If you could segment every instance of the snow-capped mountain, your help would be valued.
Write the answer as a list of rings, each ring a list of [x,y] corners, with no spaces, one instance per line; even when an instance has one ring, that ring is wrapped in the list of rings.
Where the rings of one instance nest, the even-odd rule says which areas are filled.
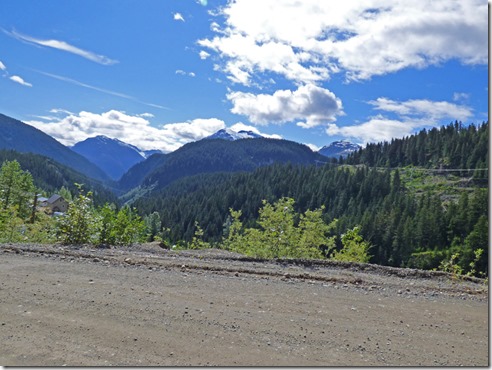
[[[135,146],[119,140],[100,135],[95,137],[89,138],[74,145],[71,149],[75,152],[83,156],[96,165],[105,171],[108,176],[115,180],[119,179],[126,171],[134,165],[146,159],[147,157],[156,152],[152,150],[146,151],[141,150]]]
[[[251,131],[248,131],[242,130],[238,132],[232,130],[228,128],[224,129],[222,129],[211,135],[205,138],[206,139],[221,139],[231,141],[239,140],[240,139],[255,138],[259,138],[264,137]]]
[[[359,150],[362,146],[346,141],[335,141],[328,145],[321,148],[318,152],[323,155],[330,158],[339,158],[340,156],[345,157],[352,152]]]

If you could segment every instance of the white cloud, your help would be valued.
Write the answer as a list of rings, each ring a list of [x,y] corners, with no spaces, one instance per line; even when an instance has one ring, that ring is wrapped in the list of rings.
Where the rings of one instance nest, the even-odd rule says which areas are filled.
[[[6,71],[6,66],[0,61],[0,70],[4,71],[5,69]]]
[[[165,124],[160,127],[155,127],[145,118],[150,118],[149,114],[131,115],[115,110],[111,110],[100,114],[83,111],[77,114],[67,114],[62,118],[53,120],[49,122],[33,121],[25,122],[35,127],[50,135],[65,145],[70,146],[87,138],[99,135],[103,135],[121,140],[134,145],[144,150],[158,149],[167,152],[174,151],[186,143],[204,138],[225,127],[225,123],[221,120],[215,118],[203,119],[196,119],[186,122]],[[61,109],[56,111],[61,114]]]
[[[173,16],[173,19],[177,21],[180,21],[185,22],[185,20],[182,15],[183,14],[177,13],[176,12]]]
[[[266,125],[271,123],[280,124],[298,120],[298,125],[305,128],[313,127],[328,122],[334,121],[336,116],[343,115],[342,102],[329,90],[313,85],[300,86],[296,91],[284,90],[278,90],[273,95],[263,94],[255,95],[251,93],[239,92],[231,92],[227,94],[227,98],[233,103],[232,113],[239,114],[247,116],[250,122],[261,125]]]
[[[447,117],[462,120],[466,120],[474,115],[468,106],[462,106],[444,101],[434,101],[422,99],[418,100],[411,100],[400,102],[382,97],[374,101],[367,102],[375,107],[375,109],[395,113],[403,117],[424,117],[429,120],[433,121],[442,119]]]
[[[339,126],[335,124],[328,124],[326,132],[329,136],[337,135],[351,138],[359,140],[363,143],[372,142],[389,141],[393,138],[401,138],[412,134],[416,131],[425,128],[434,127],[441,124],[446,120],[449,122],[456,120],[463,121],[473,116],[471,108],[462,105],[458,105],[444,101],[416,100],[411,100],[399,102],[382,97],[369,102],[377,110],[396,115],[396,118],[389,118],[382,114],[370,118],[365,122],[355,125]]]
[[[465,93],[455,92],[453,95],[453,101],[466,101],[470,98],[470,94],[469,93]]]
[[[488,64],[488,4],[482,0],[411,0],[346,0],[342,2],[311,0],[298,1],[288,0],[237,0],[228,2],[219,13],[225,20],[220,27],[214,20],[212,31],[216,33],[215,37],[198,40],[199,45],[215,52],[222,58],[223,64],[220,69],[226,72],[233,82],[249,85],[258,72],[272,72],[277,73],[299,84],[327,80],[331,74],[343,72],[348,80],[362,80],[410,67],[421,68],[454,59],[466,64]]]
[[[188,72],[181,70],[176,70],[175,73],[179,75],[193,77],[197,76],[196,75],[194,72]]]
[[[111,95],[130,100],[149,106],[160,109],[169,110],[169,108],[161,105],[142,101],[132,96],[123,93],[98,87],[88,84],[66,77],[54,74],[41,71],[33,70],[36,72],[51,78],[55,79],[75,85],[82,87],[100,92],[106,94]]]
[[[335,124],[328,124],[326,132],[330,137],[335,135],[347,137],[359,140],[364,143],[371,142],[389,141],[393,138],[408,136],[414,131],[415,127],[411,122],[401,122],[403,121],[389,119],[382,116],[378,116],[369,119],[368,121],[358,125],[346,126],[340,127]]]
[[[56,40],[43,40],[39,39],[26,35],[21,34],[15,31],[9,32],[4,30],[5,33],[17,39],[28,43],[52,48],[64,51],[80,56],[84,58],[103,65],[112,65],[118,63],[118,61],[109,58],[103,55],[100,55],[93,52],[81,49],[68,43],[64,41]]]
[[[203,50],[202,49],[199,53],[200,59],[204,60],[208,58],[210,55],[209,53]]]
[[[31,87],[32,87],[32,84],[25,81],[20,76],[14,75],[12,76],[10,76],[9,79],[15,82],[24,86]]]
[[[54,108],[49,111],[50,113],[59,114],[73,115],[74,113],[71,112],[67,110],[59,108]]]
[[[153,114],[149,113],[144,113],[140,114],[137,114],[138,117],[149,118],[153,118],[154,116]]]

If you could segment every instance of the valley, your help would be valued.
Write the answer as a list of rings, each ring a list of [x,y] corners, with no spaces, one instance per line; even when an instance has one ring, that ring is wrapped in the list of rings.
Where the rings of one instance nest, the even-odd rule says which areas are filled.
[[[83,243],[116,245],[158,240],[173,250],[214,248],[243,253],[252,256],[336,258],[347,258],[386,266],[416,268],[427,270],[459,271],[460,275],[486,277],[488,273],[488,123],[464,125],[458,121],[389,142],[369,143],[364,149],[345,141],[335,142],[316,153],[305,145],[292,141],[262,137],[254,132],[223,129],[205,138],[188,143],[169,153],[141,150],[120,140],[97,136],[67,148],[33,127],[5,116],[0,116],[0,126],[6,138],[17,136],[35,137],[34,144],[20,147],[5,144],[0,156],[5,166],[0,174],[5,194],[15,194],[4,199],[3,212],[11,210],[16,217],[5,219],[0,241],[8,242],[17,241]],[[58,220],[41,214],[33,203],[35,194],[48,198],[58,191],[73,204],[66,217]],[[92,172],[57,162],[59,150],[70,152],[101,171]],[[363,250],[357,258],[348,251],[349,246]],[[83,218],[83,230],[75,231],[78,217]],[[279,208],[281,203],[289,204],[282,213]],[[102,171],[107,179],[101,180],[97,174]]]
[[[489,337],[490,185],[490,6],[482,0],[454,1],[187,0],[51,1],[1,0],[0,25],[0,366],[86,366],[357,367],[490,367]]]

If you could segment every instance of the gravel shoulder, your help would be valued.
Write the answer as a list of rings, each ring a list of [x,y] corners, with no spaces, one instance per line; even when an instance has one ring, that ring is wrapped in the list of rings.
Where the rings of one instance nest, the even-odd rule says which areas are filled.
[[[197,366],[204,365],[237,366],[489,366],[488,309],[488,286],[480,279],[458,279],[444,273],[322,261],[257,260],[224,251],[167,251],[152,243],[133,247],[104,249],[82,246],[0,244],[0,366]]]

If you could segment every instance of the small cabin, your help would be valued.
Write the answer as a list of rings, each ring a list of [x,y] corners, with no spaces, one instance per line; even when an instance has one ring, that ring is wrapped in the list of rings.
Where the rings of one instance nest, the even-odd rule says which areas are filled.
[[[68,210],[69,203],[61,196],[57,194],[53,194],[50,198],[46,199],[47,198],[42,197],[38,199],[38,205],[41,207],[45,207],[49,209],[51,213],[59,212],[64,213]]]

